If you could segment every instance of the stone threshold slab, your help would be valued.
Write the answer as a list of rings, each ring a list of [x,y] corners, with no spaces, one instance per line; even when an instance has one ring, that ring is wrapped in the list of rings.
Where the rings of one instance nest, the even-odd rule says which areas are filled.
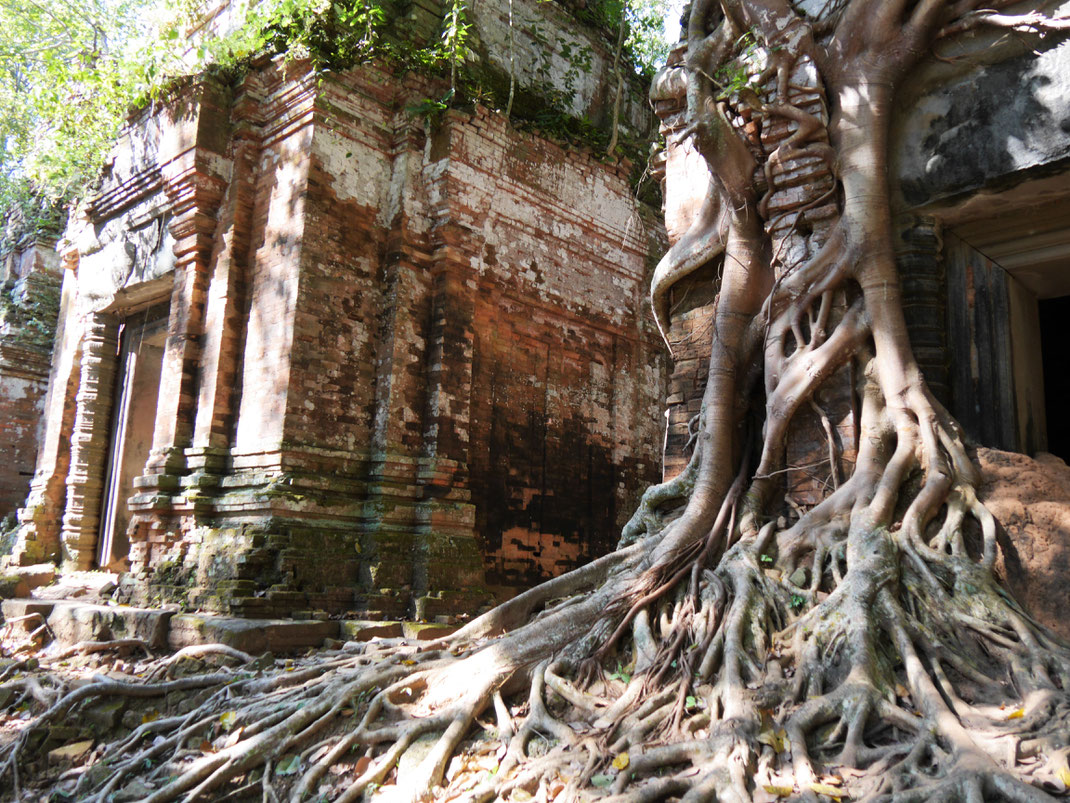
[[[0,607],[5,622],[34,613],[39,613],[47,624],[53,641],[64,646],[70,646],[85,641],[103,641],[117,639],[142,639],[151,649],[162,649],[167,646],[168,624],[175,611],[163,609],[151,609],[104,605],[75,600],[53,600],[17,598],[3,600]],[[39,625],[38,621],[27,621],[21,625],[28,633]]]
[[[0,606],[4,623],[34,613],[39,613],[49,627],[54,642],[65,648],[83,641],[101,641],[124,638],[141,638],[152,648],[176,650],[189,646],[213,643],[221,643],[252,655],[293,653],[323,646],[325,640],[369,641],[376,638],[402,638],[421,641],[445,637],[459,628],[453,625],[395,621],[248,619],[193,613],[179,613],[173,610],[102,605],[74,600],[50,600],[20,598],[3,600]],[[34,630],[41,622],[30,620],[19,625],[26,633]]]

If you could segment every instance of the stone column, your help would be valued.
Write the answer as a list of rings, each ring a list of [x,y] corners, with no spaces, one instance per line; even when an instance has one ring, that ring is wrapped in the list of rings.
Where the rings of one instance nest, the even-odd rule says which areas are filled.
[[[199,368],[209,264],[215,222],[212,216],[218,203],[218,183],[205,178],[200,189],[194,192],[192,187],[198,184],[199,174],[191,170],[168,188],[176,199],[170,229],[175,239],[174,250],[176,261],[152,446],[142,474],[134,480],[135,495],[128,501],[131,514],[129,526],[131,573],[140,585],[149,578],[152,566],[182,538],[176,523],[175,498],[182,493],[181,483],[187,473],[186,450],[191,444],[197,400],[196,381]],[[193,500],[186,510],[195,514],[209,506],[209,500]],[[197,203],[206,194],[217,203]]]
[[[40,433],[34,476],[24,506],[18,510],[19,526],[10,559],[15,563],[26,565],[46,561],[57,561],[61,551],[60,535],[66,496],[66,481],[70,464],[70,446],[76,410],[76,398],[79,385],[82,341],[82,322],[69,312],[75,307],[77,295],[76,284],[77,252],[65,254],[65,271],[60,300],[60,307],[45,401],[43,407],[44,428]]]
[[[233,407],[233,388],[238,381],[237,370],[242,350],[245,321],[244,300],[255,175],[255,162],[258,152],[256,140],[245,139],[239,144],[234,161],[234,173],[221,206],[219,223],[210,264],[211,273],[207,289],[203,343],[200,365],[200,377],[191,448],[186,450],[186,462],[191,474],[187,482],[201,488],[214,487],[224,469],[235,411]]]
[[[933,394],[945,406],[949,405],[951,388],[947,331],[947,282],[945,265],[942,255],[943,243],[938,221],[933,217],[906,216],[898,221],[899,239],[896,256],[902,289],[904,312],[915,357]]]
[[[469,255],[464,253],[459,244],[472,241],[470,233],[448,223],[437,231],[443,243],[436,252],[432,284],[432,316],[427,358],[428,405],[424,417],[424,448],[417,480],[424,493],[417,511],[418,538],[413,580],[415,590],[426,594],[416,600],[417,616],[425,618],[482,602],[478,598],[484,580],[482,556],[475,534],[475,509],[471,502],[468,471],[470,420],[473,367],[475,278]]]
[[[199,119],[199,139],[194,147],[171,165],[166,176],[166,192],[171,205],[170,232],[174,238],[175,270],[153,445],[143,475],[134,482],[138,492],[130,506],[137,513],[155,512],[164,513],[169,509],[169,497],[178,492],[180,477],[186,473],[185,449],[191,446],[197,402],[197,390],[210,270],[219,206],[229,180],[230,161],[214,151],[215,144],[204,141],[205,133],[223,125],[229,112],[229,99],[226,91],[207,81],[194,90],[191,100]]]
[[[67,500],[61,535],[63,568],[67,570],[85,570],[94,566],[109,441],[109,437],[117,366],[118,322],[113,315],[99,313],[90,315],[86,325],[82,349],[80,378],[71,443],[70,469],[67,478]]]
[[[171,224],[178,260],[172,293],[167,336],[152,452],[146,465],[146,477],[180,476],[185,471],[184,450],[191,442],[196,402],[195,383],[199,362],[208,276],[207,267],[211,250],[211,223],[205,216],[194,213],[182,216]],[[164,490],[174,490],[178,485],[160,480],[156,486]]]

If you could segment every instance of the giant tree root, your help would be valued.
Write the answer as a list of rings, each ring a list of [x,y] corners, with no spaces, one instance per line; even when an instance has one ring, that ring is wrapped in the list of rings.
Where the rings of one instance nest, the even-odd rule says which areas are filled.
[[[631,622],[630,632],[592,673],[587,660],[609,637],[641,565],[633,553],[607,573],[586,571],[586,583],[504,636],[478,636],[497,612],[437,644],[354,643],[311,659],[255,670],[223,666],[171,680],[149,680],[177,664],[167,657],[128,667],[146,679],[99,679],[70,691],[58,690],[7,752],[2,769],[12,781],[26,779],[34,734],[105,698],[171,700],[168,712],[98,746],[85,772],[59,785],[80,799],[103,801],[136,781],[152,801],[211,799],[244,794],[354,800],[371,791],[390,800],[446,799],[491,800],[526,794],[549,800],[585,791],[616,800],[695,799],[741,800],[807,793],[893,800],[1043,800],[1065,786],[1070,682],[1070,649],[1034,623],[997,587],[984,565],[954,550],[917,552],[903,533],[870,520],[870,504],[843,531],[814,526],[807,561],[796,541],[802,520],[786,525],[794,550],[788,564],[775,554],[776,527],[741,534],[719,559],[688,573]],[[415,742],[431,742],[421,761],[398,774],[397,763]],[[872,495],[884,476],[843,488],[857,503]],[[233,664],[248,657],[222,649],[215,659]],[[176,693],[198,690],[198,699],[176,707]],[[467,763],[480,766],[480,774],[455,770]]]

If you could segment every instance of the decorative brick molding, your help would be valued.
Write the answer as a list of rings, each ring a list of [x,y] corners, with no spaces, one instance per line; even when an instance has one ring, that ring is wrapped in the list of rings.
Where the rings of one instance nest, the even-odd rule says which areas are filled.
[[[71,438],[70,467],[66,482],[67,494],[61,534],[63,568],[70,570],[85,570],[93,567],[98,536],[117,366],[118,320],[110,314],[98,313],[90,316],[86,323],[81,353],[80,378],[76,399],[76,410]]]

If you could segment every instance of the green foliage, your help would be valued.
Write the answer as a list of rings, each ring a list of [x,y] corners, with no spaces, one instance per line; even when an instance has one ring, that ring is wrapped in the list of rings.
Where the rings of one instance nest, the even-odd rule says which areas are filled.
[[[724,99],[748,90],[755,91],[756,87],[751,87],[751,80],[760,72],[762,51],[753,32],[748,31],[744,33],[736,43],[738,55],[714,72],[713,80],[719,87],[718,99]]]
[[[406,107],[406,111],[412,116],[425,118],[431,125],[437,124],[442,115],[448,108],[454,96],[454,91],[452,89],[439,99],[431,98],[424,98],[418,103]]]
[[[384,8],[371,0],[271,0],[253,6],[238,26],[225,36],[206,40],[199,55],[202,63],[231,67],[260,52],[285,53],[288,58],[308,59],[316,71],[347,66],[367,60],[377,55],[382,39],[382,27],[387,15]]]
[[[231,3],[224,17],[204,22],[219,5],[209,0],[0,0],[0,215],[8,225],[0,237],[0,252],[26,233],[59,230],[63,205],[92,191],[105,157],[130,110],[163,100],[179,78],[209,70],[239,72],[252,56],[266,52],[309,61],[315,70],[340,69],[376,57],[425,73],[450,76],[449,95],[427,100],[410,110],[433,120],[451,105],[474,100],[504,109],[507,92],[491,86],[469,66],[471,29],[465,0],[445,0],[440,35],[424,42],[407,33],[390,0],[265,0]],[[640,74],[649,74],[666,54],[661,28],[669,0],[594,0],[572,14],[600,28],[612,46],[623,14],[626,27],[625,59]],[[541,42],[547,65],[554,45],[571,65],[559,87],[546,84],[538,111],[519,115],[522,122],[560,138],[599,146],[605,136],[591,123],[568,112],[578,79],[592,66],[590,46],[548,41]]]
[[[0,0],[0,204],[5,212],[17,210],[25,230],[35,230],[56,224],[55,201],[84,186],[97,172],[100,151],[115,134],[115,113],[125,107],[121,75],[126,67],[122,52],[140,39],[144,27],[137,12],[143,0]]]
[[[589,0],[583,8],[571,11],[577,18],[602,30],[607,40],[614,45],[616,41],[616,35],[623,13],[626,29],[623,51],[627,60],[638,75],[648,78],[665,62],[670,46],[665,41],[663,34],[664,23],[672,7],[670,0]]]
[[[628,31],[624,46],[637,70],[641,75],[652,77],[653,73],[665,63],[670,47],[663,35],[665,20],[671,9],[671,3],[666,0],[627,0],[626,10],[628,25]]]
[[[456,75],[458,66],[463,64],[468,54],[467,41],[470,27],[466,20],[465,0],[450,0],[444,21],[443,29],[441,35],[440,53],[442,58],[450,65],[451,75],[451,92],[456,92]]]

